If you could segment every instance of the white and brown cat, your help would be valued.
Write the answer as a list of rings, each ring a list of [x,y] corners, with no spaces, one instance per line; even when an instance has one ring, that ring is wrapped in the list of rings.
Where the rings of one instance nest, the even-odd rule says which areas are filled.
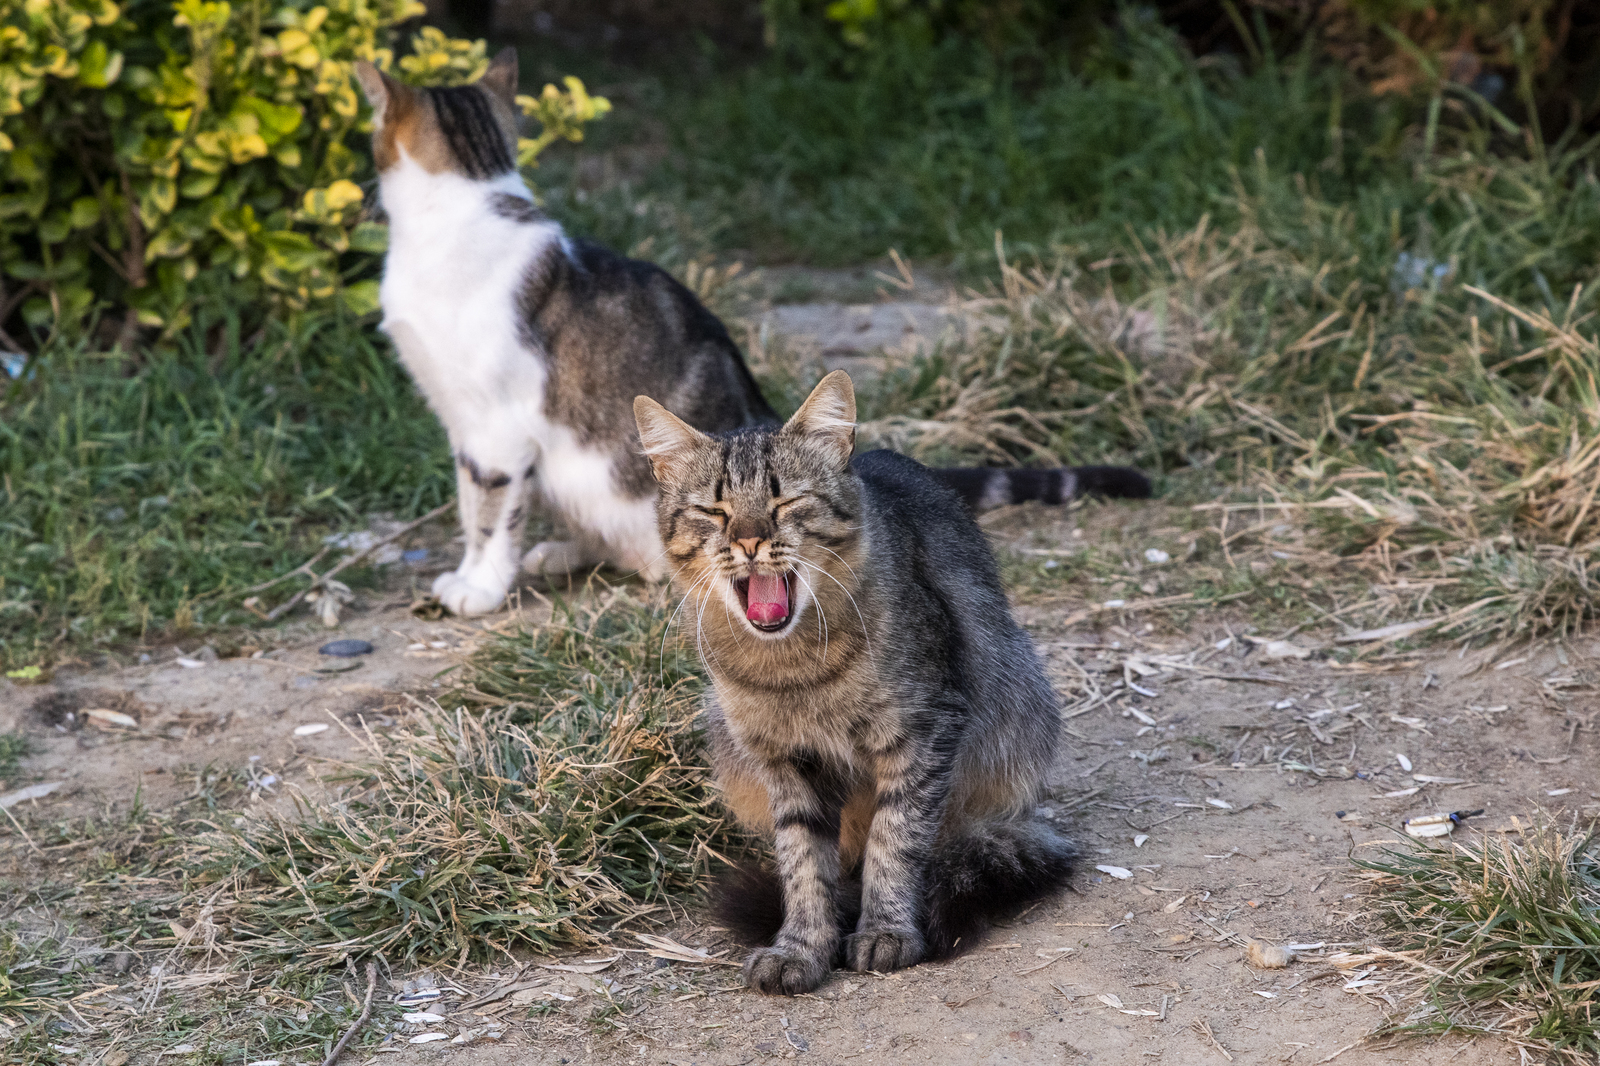
[[[635,395],[648,394],[696,429],[713,433],[779,424],[723,324],[664,270],[569,236],[540,209],[516,167],[516,54],[511,48],[499,53],[478,83],[453,88],[411,88],[363,62],[355,73],[373,108],[373,151],[391,234],[381,289],[383,324],[407,369],[445,426],[455,456],[466,551],[459,568],[436,579],[433,590],[452,613],[479,614],[499,607],[521,566],[536,574],[556,575],[607,563],[657,579],[667,574],[655,508],[657,488],[639,442],[632,405]],[[976,508],[1031,499],[1059,502],[1084,491],[1136,497],[1150,494],[1145,477],[1125,468],[1082,467],[1053,470],[952,470],[935,472]],[[570,539],[542,542],[523,554],[521,540],[529,501],[535,495],[564,521]]]

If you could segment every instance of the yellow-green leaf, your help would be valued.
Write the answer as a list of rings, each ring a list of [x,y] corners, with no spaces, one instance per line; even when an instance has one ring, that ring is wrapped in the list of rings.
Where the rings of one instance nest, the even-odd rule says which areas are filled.
[[[94,225],[101,218],[101,203],[96,197],[81,197],[73,201],[70,212],[70,225],[75,229],[84,229]]]
[[[355,315],[366,315],[379,310],[379,283],[375,280],[368,280],[345,286],[341,293],[342,302]]]

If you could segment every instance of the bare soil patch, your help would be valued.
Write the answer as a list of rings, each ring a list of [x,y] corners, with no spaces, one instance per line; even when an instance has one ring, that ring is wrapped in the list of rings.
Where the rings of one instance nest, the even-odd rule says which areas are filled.
[[[663,960],[625,933],[578,972],[541,968],[574,959],[508,958],[493,966],[388,974],[372,1026],[400,1061],[743,1064],[785,1057],[824,1063],[1328,1062],[1387,1062],[1471,1064],[1515,1060],[1516,1049],[1499,1041],[1366,1039],[1384,1021],[1413,1008],[1386,987],[1409,963],[1394,958],[1348,967],[1336,952],[1361,953],[1376,933],[1356,857],[1379,854],[1409,815],[1482,808],[1458,833],[1513,833],[1539,810],[1587,820],[1600,805],[1593,734],[1595,645],[1588,639],[1528,649],[1439,647],[1342,666],[1305,633],[1288,635],[1309,657],[1268,659],[1268,633],[1247,633],[1248,616],[1230,606],[1193,614],[1180,630],[1160,612],[1101,611],[1077,623],[1085,605],[1025,594],[1018,604],[1064,696],[1066,740],[1048,802],[1084,844],[1084,865],[1070,892],[1002,925],[960,959],[888,975],[838,973],[815,995],[780,1001],[744,992],[733,967]],[[171,659],[119,670],[62,671],[50,685],[0,690],[5,722],[33,738],[27,779],[66,782],[58,792],[12,809],[34,823],[183,802],[219,770],[249,781],[257,802],[273,802],[293,785],[318,794],[317,766],[355,751],[344,725],[382,727],[444,684],[437,675],[465,657],[487,627],[510,619],[426,621],[390,605],[348,615],[338,631],[297,631],[260,659],[224,659],[188,668]],[[59,1060],[110,1063],[119,1032],[150,998],[167,951],[99,944],[93,984],[105,989],[77,1003]],[[6,826],[6,876],[19,887],[69,878],[83,856],[72,849],[40,854]],[[1000,516],[989,524],[1000,545],[1072,537],[1072,521],[1034,509]],[[693,908],[657,933],[731,960],[739,952]],[[187,1054],[197,1035],[176,1030],[121,1045],[138,1064]],[[1259,970],[1245,964],[1245,938],[1304,946],[1285,970]],[[377,649],[354,669],[315,650],[331,636],[369,639]],[[1155,508],[1092,512],[1130,537],[1169,517]],[[433,986],[446,993],[424,1009],[384,1002],[403,989]],[[108,726],[82,713],[94,705],[124,712],[138,727]],[[232,971],[215,980],[236,992],[262,975]],[[36,919],[66,912],[35,898],[25,910]],[[401,1014],[425,1009],[442,1020],[406,1023]],[[411,1046],[422,1032],[444,1032],[446,1040]],[[321,723],[331,728],[297,737],[296,727]],[[260,1010],[304,1010],[276,1000]]]

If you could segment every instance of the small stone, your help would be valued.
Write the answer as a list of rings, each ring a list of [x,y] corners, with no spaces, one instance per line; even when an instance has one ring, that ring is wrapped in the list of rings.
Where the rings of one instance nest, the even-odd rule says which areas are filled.
[[[372,653],[375,649],[372,644],[366,641],[354,639],[342,639],[327,643],[319,649],[319,654],[343,658],[351,658]]]

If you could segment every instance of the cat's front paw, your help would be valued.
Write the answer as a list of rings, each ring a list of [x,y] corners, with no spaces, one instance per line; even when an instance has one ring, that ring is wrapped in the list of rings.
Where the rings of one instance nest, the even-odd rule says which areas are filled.
[[[855,971],[888,972],[913,965],[921,960],[924,950],[924,938],[916,930],[904,928],[866,929],[848,937],[845,943],[845,958],[848,966]]]
[[[754,950],[747,958],[744,965],[744,976],[748,987],[767,995],[795,995],[813,990],[822,982],[828,972],[827,960],[813,956],[787,952],[775,947]]]
[[[489,583],[483,576],[455,571],[443,574],[436,578],[432,587],[434,594],[449,611],[457,615],[477,615],[494,611],[504,600],[508,589],[505,585]]]

